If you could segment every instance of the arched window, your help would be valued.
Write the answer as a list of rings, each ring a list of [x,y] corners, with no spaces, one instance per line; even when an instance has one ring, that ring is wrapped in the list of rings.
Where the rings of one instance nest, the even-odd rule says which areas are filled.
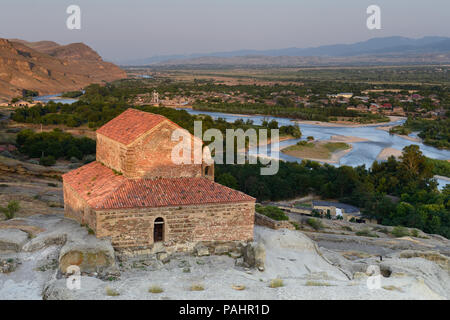
[[[211,167],[207,166],[205,168],[205,176],[206,176],[210,175],[210,168]]]
[[[163,241],[164,235],[164,222],[163,218],[159,217],[160,218],[155,219],[154,226],[154,242],[158,242]]]

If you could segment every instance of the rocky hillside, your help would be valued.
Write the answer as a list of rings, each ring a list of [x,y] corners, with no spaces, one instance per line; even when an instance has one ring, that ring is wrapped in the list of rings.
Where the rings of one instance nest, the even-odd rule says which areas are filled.
[[[8,100],[16,96],[20,96],[23,89],[38,91],[40,95],[51,94],[79,89],[91,83],[98,83],[111,81],[127,77],[126,73],[114,64],[106,62],[93,50],[88,46],[82,43],[75,43],[63,46],[50,41],[29,42],[15,39],[9,40],[0,38],[0,100]]]

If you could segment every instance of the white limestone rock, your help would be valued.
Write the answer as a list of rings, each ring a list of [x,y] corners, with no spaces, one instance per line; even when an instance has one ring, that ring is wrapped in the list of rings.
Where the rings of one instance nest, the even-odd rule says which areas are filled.
[[[22,231],[17,229],[0,229],[0,251],[5,251],[9,252],[13,251],[16,252],[20,252],[23,246],[28,242],[29,238],[28,233]]]

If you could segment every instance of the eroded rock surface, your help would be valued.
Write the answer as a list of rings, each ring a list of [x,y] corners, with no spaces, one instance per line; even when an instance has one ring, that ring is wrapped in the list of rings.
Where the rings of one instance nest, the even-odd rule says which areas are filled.
[[[0,299],[235,299],[450,299],[450,279],[448,267],[447,240],[428,235],[428,239],[367,238],[334,234],[316,233],[313,241],[305,232],[284,229],[276,230],[255,226],[254,243],[237,243],[234,247],[227,244],[199,244],[193,253],[175,253],[165,257],[162,253],[128,257],[115,256],[115,252],[107,240],[99,240],[76,222],[66,219],[61,215],[34,215],[20,222],[41,231],[29,239],[27,232],[15,229],[13,240],[7,238],[7,250],[0,252],[0,261],[4,261],[9,273],[0,273]],[[69,265],[80,266],[80,290],[72,290],[66,285],[70,275],[64,273]],[[370,266],[378,268],[381,278],[380,288],[374,290],[368,289],[367,282],[374,273]],[[282,279],[283,285],[277,288],[269,288],[272,279]],[[151,286],[160,286],[164,291],[159,294],[148,293]],[[189,289],[194,284],[201,284],[206,290],[194,292]],[[107,295],[112,290],[120,295],[116,296]],[[13,269],[8,268],[14,261],[18,262]]]
[[[27,233],[17,229],[0,229],[0,251],[12,251],[19,252],[27,241],[29,237]]]

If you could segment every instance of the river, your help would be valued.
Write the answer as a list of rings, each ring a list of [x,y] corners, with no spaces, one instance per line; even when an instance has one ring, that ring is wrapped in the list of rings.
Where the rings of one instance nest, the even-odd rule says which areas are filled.
[[[392,148],[401,150],[406,146],[413,144],[418,145],[425,156],[435,159],[445,160],[450,159],[450,151],[446,150],[441,150],[424,144],[420,142],[414,142],[390,133],[376,128],[389,125],[400,125],[406,120],[398,120],[387,124],[353,127],[335,126],[323,126],[311,124],[299,124],[302,134],[302,138],[286,140],[279,143],[280,149],[295,144],[301,140],[305,140],[307,136],[312,136],[317,140],[328,140],[334,135],[352,136],[366,139],[370,141],[351,143],[353,147],[351,151],[341,158],[337,165],[346,165],[354,167],[365,164],[368,169],[376,159],[379,153],[385,148]],[[210,115],[213,119],[222,118],[229,122],[233,122],[238,119],[246,120],[251,119],[257,125],[261,124],[263,120],[271,121],[276,119],[280,126],[294,124],[294,119],[290,118],[277,117],[254,115],[245,116],[241,115],[216,112],[199,111],[191,109],[179,108],[179,110],[186,110],[188,113],[197,115],[202,114]],[[298,158],[290,156],[280,152],[279,155],[280,160],[295,162],[301,162],[302,160]],[[448,181],[441,179],[437,179],[440,188],[446,185]],[[257,148],[253,148],[249,150],[249,154],[257,154]]]
[[[34,96],[33,101],[37,103],[39,102],[46,103],[50,101],[57,103],[71,104],[79,100],[70,98],[60,97],[61,94],[55,94],[53,95],[47,95],[35,97]]]
[[[400,125],[406,120],[398,120],[398,121],[376,125],[353,127],[335,126],[323,126],[311,124],[299,124],[302,134],[302,138],[286,140],[279,143],[279,150],[288,146],[293,145],[309,136],[313,136],[317,140],[328,140],[334,135],[339,135],[363,138],[369,141],[351,143],[353,147],[351,151],[341,158],[337,166],[342,165],[354,166],[364,165],[369,168],[383,149],[390,148],[401,150],[406,146],[413,144],[418,145],[425,156],[435,159],[445,160],[450,159],[450,150],[441,150],[424,144],[420,142],[413,142],[396,135],[392,135],[385,131],[376,128],[389,125]],[[294,119],[290,118],[255,115],[241,115],[216,112],[200,111],[187,108],[176,108],[179,110],[184,110],[191,114],[197,115],[201,114],[210,115],[213,119],[222,118],[229,122],[233,122],[238,119],[253,120],[254,124],[259,125],[265,120],[267,121],[276,120],[280,126],[294,124]],[[62,98],[57,94],[37,97],[33,101],[49,102],[50,101],[72,104],[78,99]],[[301,159],[279,152],[279,159],[284,161],[301,162]],[[445,186],[449,181],[445,179],[438,178],[439,188]],[[258,152],[257,148],[253,148],[249,150],[249,155],[256,155]],[[412,133],[410,137],[417,137],[417,133]],[[267,148],[271,150],[272,144]]]

